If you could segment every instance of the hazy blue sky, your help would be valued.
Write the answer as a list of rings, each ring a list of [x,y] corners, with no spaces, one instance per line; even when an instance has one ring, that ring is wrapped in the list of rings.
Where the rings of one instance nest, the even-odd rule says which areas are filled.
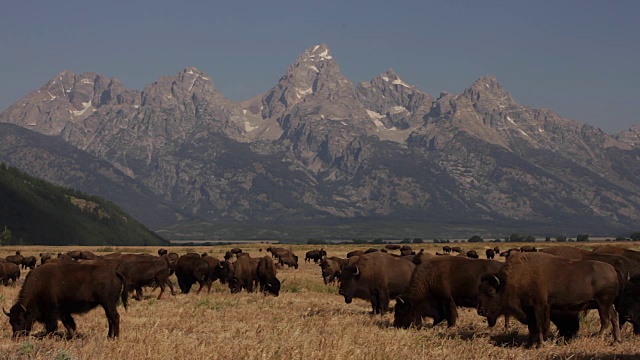
[[[299,54],[312,45],[326,42],[345,76],[355,83],[368,80],[391,67],[406,81],[435,96],[444,91],[459,93],[479,77],[490,73],[522,104],[553,109],[563,116],[595,125],[610,133],[626,129],[633,123],[640,123],[640,1],[371,1],[146,1],[25,1],[4,2],[0,16],[0,111],[65,69],[78,72],[91,71],[120,79],[127,87],[140,89],[162,75],[172,75],[188,66],[196,66],[211,76],[217,88],[230,99],[241,100],[262,93],[273,86]]]

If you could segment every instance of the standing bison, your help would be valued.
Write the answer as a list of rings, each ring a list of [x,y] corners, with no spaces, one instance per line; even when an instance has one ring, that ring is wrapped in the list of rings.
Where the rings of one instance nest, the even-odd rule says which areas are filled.
[[[14,286],[21,275],[19,266],[12,262],[7,261],[3,259],[0,259],[0,280],[5,287],[9,284],[9,280],[12,280]]]
[[[310,261],[313,260],[316,264],[321,260],[327,255],[325,250],[323,249],[319,249],[321,250],[314,250],[308,251],[305,255],[305,263]]]
[[[487,249],[485,253],[486,253],[486,258],[489,259],[494,259],[495,255],[495,251],[492,249]]]
[[[601,323],[600,336],[604,331],[608,322],[611,322],[614,340],[619,342],[620,334],[618,315],[614,307],[614,301],[619,292],[621,280],[613,266],[599,261],[583,260],[575,261],[541,253],[512,253],[503,267],[497,272],[484,275],[480,287],[480,298],[477,313],[487,318],[489,326],[493,326],[500,315],[513,315],[521,322],[529,326],[529,345],[541,345],[550,332],[549,328],[553,313],[567,314],[577,332],[576,316],[578,312],[596,305],[599,311]]]
[[[273,261],[270,256],[265,256],[259,259],[257,269],[257,274],[260,287],[260,291],[278,296],[281,285],[281,282],[277,279],[275,266]]]
[[[196,293],[199,294],[203,287],[207,282],[209,271],[208,263],[198,254],[194,253],[189,253],[184,255],[180,256],[176,264],[175,273],[178,280],[178,283],[182,293],[188,294],[193,284],[198,282],[199,288]]]
[[[44,324],[47,335],[56,332],[58,325],[60,319],[67,330],[67,338],[73,337],[76,332],[76,326],[72,314],[84,313],[99,305],[104,309],[109,325],[108,337],[115,337],[119,336],[119,315],[116,308],[119,298],[126,310],[127,298],[124,278],[114,270],[100,265],[83,265],[59,263],[60,264],[45,264],[31,271],[27,276],[18,296],[18,300],[11,308],[9,312],[3,311],[9,318],[14,337],[23,334],[28,334],[36,321]]]
[[[325,285],[329,283],[335,283],[335,280],[339,278],[339,275],[347,260],[336,257],[330,257],[322,259],[319,265],[321,268],[323,280]]]
[[[408,284],[415,265],[409,261],[387,254],[379,252],[375,252],[354,258],[344,267],[340,274],[340,282],[339,293],[344,296],[346,304],[351,303],[353,297],[360,297],[370,301],[374,314],[384,314],[388,309],[390,299],[395,297],[404,291]]]
[[[478,303],[479,287],[482,275],[494,272],[501,268],[502,262],[481,259],[473,260],[463,257],[444,256],[442,257],[435,257],[422,262],[414,271],[407,289],[398,297],[395,310],[394,326],[406,328],[412,325],[420,325],[423,317],[430,317],[434,319],[434,325],[446,320],[449,326],[455,326],[458,317],[457,306],[476,307]]]

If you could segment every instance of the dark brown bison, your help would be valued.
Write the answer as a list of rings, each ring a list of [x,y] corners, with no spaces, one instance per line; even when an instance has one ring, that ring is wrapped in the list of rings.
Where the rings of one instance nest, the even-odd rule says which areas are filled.
[[[389,250],[398,250],[402,247],[400,245],[394,244],[389,244],[385,245],[385,248]]]
[[[538,251],[535,246],[527,245],[523,246],[521,246],[520,249],[521,252],[536,252]]]
[[[362,250],[354,250],[352,251],[351,251],[346,254],[346,258],[351,258],[351,257],[364,255],[364,251]]]
[[[492,249],[486,249],[486,258],[489,259],[494,259],[495,257],[495,251]]]
[[[178,283],[182,293],[188,294],[193,284],[197,282],[199,285],[197,292],[198,295],[207,281],[209,270],[208,264],[199,254],[193,253],[187,253],[187,254],[180,256],[176,264],[175,273],[178,280]]]
[[[67,330],[67,338],[73,337],[76,332],[76,326],[72,314],[84,313],[99,305],[104,309],[109,325],[108,337],[115,337],[119,336],[119,315],[116,308],[119,298],[126,310],[127,294],[125,290],[125,279],[113,269],[99,265],[45,264],[31,271],[27,276],[18,296],[18,300],[11,308],[9,312],[4,311],[9,318],[14,336],[28,334],[36,321],[44,324],[47,335],[56,332],[59,318]]]
[[[288,255],[290,256],[280,257],[279,260],[280,265],[287,265],[288,267],[289,268],[294,267],[292,268],[298,269],[298,257],[294,255]]]
[[[48,252],[44,252],[39,254],[41,262],[41,264],[45,264],[47,260],[49,260],[51,258],[51,254]]]
[[[373,314],[384,314],[388,309],[390,300],[403,292],[408,284],[415,265],[409,261],[380,252],[376,252],[356,257],[353,261],[349,260],[348,264],[343,268],[340,274],[340,282],[339,293],[344,296],[346,303],[351,303],[353,297],[362,297],[371,302]]]
[[[633,325],[634,335],[640,335],[640,276],[635,276],[624,283],[623,289],[620,294],[616,307],[619,312],[620,318],[631,323]]]
[[[401,250],[400,256],[404,256],[416,255],[416,252],[410,249],[406,250]]]
[[[571,246],[567,246],[561,245],[563,246],[554,246],[546,248],[539,250],[539,252],[545,253],[565,258],[572,259],[580,260],[585,255],[592,253],[591,251],[586,250]]]
[[[205,254],[202,255],[202,259],[203,259],[207,262],[209,271],[207,275],[206,283],[208,288],[207,292],[210,293],[213,284],[216,280],[220,280],[221,283],[223,283],[224,276],[223,272],[224,266],[217,258]]]
[[[415,255],[411,261],[416,265],[418,265],[427,260],[436,257],[437,255],[438,254],[434,255],[427,253],[424,252],[424,249],[421,249],[418,254]]]
[[[158,256],[162,257],[167,254],[168,254],[168,251],[166,249],[162,248],[158,250]]]
[[[611,254],[625,257],[634,261],[640,264],[640,252],[611,245],[603,245],[605,246],[596,247],[592,252],[600,253]]]
[[[33,269],[36,267],[37,261],[36,257],[34,256],[26,256],[28,257],[24,257],[21,264],[22,269],[27,269],[25,268]]]
[[[76,261],[81,260],[81,250],[74,250],[66,253],[66,255]],[[60,255],[60,253],[58,257],[62,257]]]
[[[434,319],[434,325],[446,320],[449,326],[455,326],[458,316],[457,306],[476,307],[478,303],[479,287],[482,275],[494,272],[501,268],[502,263],[494,260],[472,260],[465,257],[449,256],[431,258],[418,265],[413,274],[408,287],[399,297],[396,304],[394,320],[394,326],[406,328],[413,324],[420,325],[423,317],[430,317]]]
[[[280,291],[281,283],[276,276],[276,271],[274,263],[270,256],[265,256],[259,259],[257,269],[257,275],[260,287],[260,291],[266,293],[272,294],[278,296]]]
[[[170,270],[166,258],[152,258],[143,260],[132,260],[124,261],[117,267],[117,271],[125,277],[126,281],[126,288],[127,294],[135,290],[136,294],[135,299],[139,301],[143,299],[143,292],[142,287],[155,284],[160,287],[161,291],[157,297],[160,300],[165,290],[166,285],[170,287],[171,295],[175,295],[172,283],[169,279]],[[83,265],[87,262],[84,260]]]
[[[493,249],[494,253],[496,254],[500,254],[500,248],[497,246],[496,245]]]
[[[443,252],[446,253],[451,253],[452,249],[450,246],[446,245],[442,247]]]
[[[319,265],[321,267],[323,280],[325,285],[329,283],[335,283],[335,279],[339,279],[339,275],[342,269],[346,263],[346,259],[344,259],[337,257],[330,257],[322,259]]]
[[[370,248],[364,251],[365,255],[366,254],[379,251],[378,249],[374,248]]]
[[[238,293],[243,289],[245,289],[249,292],[253,292],[254,283],[258,283],[257,270],[257,263],[260,259],[253,259],[247,255],[239,256],[237,260],[233,263],[234,267],[233,275],[229,280],[228,285],[232,293]]]
[[[402,245],[400,249],[401,253],[403,251],[409,250],[410,252],[412,249],[412,247],[408,245]]]
[[[462,248],[458,246],[453,246],[455,247],[451,247],[451,251],[453,252],[462,253]]]
[[[478,253],[474,250],[470,250],[466,252],[466,256],[469,258],[478,259],[479,257]]]
[[[233,254],[236,255],[243,253],[242,249],[240,248],[234,248],[229,251]]]
[[[508,259],[511,254],[514,253],[519,253],[521,252],[519,248],[512,248],[510,249],[500,253],[500,257],[504,257]]]
[[[14,263],[7,261],[3,259],[0,259],[0,280],[6,287],[9,283],[10,279],[14,285],[20,277],[20,267]]]
[[[12,262],[13,263],[19,266],[21,265],[24,258],[25,257],[21,255],[20,251],[16,251],[15,255],[10,255],[5,257],[6,261]]]
[[[614,307],[614,302],[620,290],[620,278],[613,266],[599,261],[583,260],[576,261],[542,253],[512,253],[503,267],[497,272],[484,275],[480,287],[480,295],[478,313],[487,318],[489,326],[493,326],[500,315],[513,315],[521,322],[529,326],[529,345],[541,344],[550,332],[549,328],[553,313],[568,314],[569,318],[576,318],[578,312],[596,306],[599,310],[601,323],[600,336],[605,330],[607,323],[611,322],[615,341],[619,341],[620,333],[618,315]],[[577,333],[577,324],[573,330]]]
[[[306,252],[305,257],[305,263],[310,261],[312,260],[317,264],[322,258],[326,256],[326,252],[323,248],[319,250],[313,250]]]

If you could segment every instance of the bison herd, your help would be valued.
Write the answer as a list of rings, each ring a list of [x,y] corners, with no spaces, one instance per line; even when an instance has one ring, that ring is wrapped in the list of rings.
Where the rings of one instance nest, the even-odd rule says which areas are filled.
[[[265,294],[279,295],[281,283],[276,276],[276,265],[270,255],[255,259],[238,249],[231,249],[231,257],[222,261],[207,254],[188,253],[181,256],[161,248],[156,256],[145,254],[131,254],[115,253],[98,256],[88,251],[74,251],[58,254],[56,258],[47,253],[41,253],[41,266],[35,266],[35,256],[23,258],[19,251],[0,260],[0,277],[4,285],[8,285],[10,279],[15,284],[20,276],[20,266],[28,259],[32,269],[27,275],[21,288],[16,302],[9,311],[3,310],[9,318],[14,337],[29,333],[35,321],[44,324],[46,334],[56,332],[59,319],[67,331],[68,338],[76,334],[76,325],[71,314],[84,313],[98,306],[104,309],[109,325],[108,337],[119,336],[119,315],[116,309],[119,300],[126,309],[128,296],[133,292],[136,300],[143,300],[143,287],[149,286],[160,287],[160,292],[156,299],[161,299],[167,286],[175,296],[173,285],[169,277],[175,273],[181,292],[187,294],[195,283],[199,283],[198,294],[206,285],[208,293],[216,280],[228,285],[232,294],[245,289],[251,293],[256,286]],[[284,264],[297,268],[298,257],[287,249],[269,248],[274,258],[278,259],[280,267]]]
[[[511,317],[528,326],[530,346],[541,345],[550,335],[552,322],[564,339],[573,338],[579,330],[581,313],[590,309],[598,310],[601,335],[611,326],[614,341],[621,341],[620,327],[629,321],[633,326],[634,334],[640,335],[640,252],[612,246],[603,246],[591,251],[569,246],[556,246],[539,250],[532,246],[513,248],[503,252],[497,247],[485,251],[486,259],[482,259],[474,249],[465,252],[462,248],[445,246],[435,255],[414,251],[408,246],[389,244],[384,249],[353,250],[344,257],[328,256],[324,249],[307,251],[304,261],[319,264],[324,285],[338,284],[340,294],[348,304],[356,297],[370,302],[373,315],[390,311],[390,301],[395,300],[393,325],[399,327],[420,326],[426,318],[432,318],[434,325],[446,321],[448,326],[456,326],[459,307],[473,308],[493,327],[502,315],[508,328]],[[216,280],[227,285],[231,293],[252,292],[256,287],[261,292],[278,296],[282,283],[276,276],[278,267],[298,268],[298,258],[290,249],[269,247],[267,256],[255,258],[238,248],[230,249],[221,260],[207,254],[188,253],[181,255],[160,248],[158,255],[114,253],[98,256],[88,251],[73,251],[52,257],[49,253],[40,253],[41,265],[36,267],[35,256],[23,257],[19,252],[0,260],[0,279],[5,286],[19,279],[21,267],[31,269],[23,283],[16,301],[9,311],[3,310],[8,317],[14,336],[29,333],[35,321],[44,324],[46,334],[56,331],[60,320],[71,338],[76,332],[76,325],[71,314],[83,313],[100,305],[104,309],[109,325],[108,337],[117,337],[119,333],[118,301],[126,308],[130,293],[137,300],[143,299],[143,288],[149,286],[161,288],[157,299],[161,299],[167,287],[173,296],[175,292],[170,276],[175,274],[181,293],[188,294],[194,284],[198,284],[197,294],[206,287],[208,293]],[[507,258],[504,262],[493,260],[496,254]]]

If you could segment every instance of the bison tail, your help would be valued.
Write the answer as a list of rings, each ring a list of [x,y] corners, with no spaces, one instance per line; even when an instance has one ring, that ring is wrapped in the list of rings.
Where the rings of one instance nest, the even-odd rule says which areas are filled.
[[[116,275],[121,282],[122,288],[121,286],[120,297],[121,301],[125,310],[127,310],[128,290],[127,292],[126,284],[126,280],[124,276],[118,272],[116,272]]]

